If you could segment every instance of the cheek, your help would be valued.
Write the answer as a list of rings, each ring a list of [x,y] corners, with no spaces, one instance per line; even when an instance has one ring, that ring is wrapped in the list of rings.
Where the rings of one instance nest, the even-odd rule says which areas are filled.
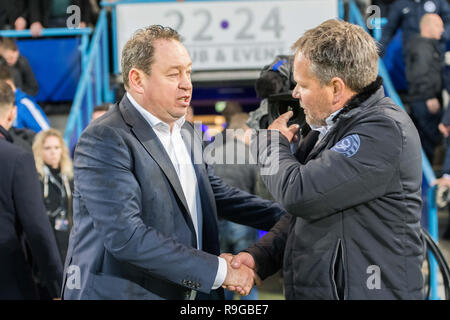
[[[51,155],[49,151],[43,151],[42,156],[42,157],[44,161],[44,162],[48,163],[50,161]]]

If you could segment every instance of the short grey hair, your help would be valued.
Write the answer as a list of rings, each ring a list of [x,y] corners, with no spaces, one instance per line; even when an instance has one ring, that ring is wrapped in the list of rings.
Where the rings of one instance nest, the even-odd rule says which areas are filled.
[[[122,66],[122,75],[125,88],[129,87],[128,77],[129,73],[132,68],[136,68],[144,72],[149,75],[151,72],[151,66],[154,61],[154,42],[160,39],[181,41],[178,32],[171,28],[158,25],[153,25],[137,30],[127,42],[122,51],[121,68]]]
[[[292,47],[296,54],[302,53],[311,63],[310,69],[320,82],[323,85],[329,84],[333,77],[340,77],[348,87],[355,92],[359,92],[364,88],[376,80],[378,72],[378,60],[379,58],[377,44],[373,38],[359,26],[346,22],[332,19],[324,22],[318,26],[305,32],[304,35],[297,40]]]

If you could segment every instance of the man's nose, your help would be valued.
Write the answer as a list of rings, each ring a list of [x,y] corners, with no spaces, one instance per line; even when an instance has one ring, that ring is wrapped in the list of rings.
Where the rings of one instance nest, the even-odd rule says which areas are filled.
[[[180,88],[186,90],[191,90],[192,88],[192,83],[189,76],[188,75],[184,75],[186,76],[183,76],[181,81],[179,85]]]
[[[294,89],[292,93],[292,97],[295,99],[300,99],[301,101],[301,98],[300,91],[295,88]]]

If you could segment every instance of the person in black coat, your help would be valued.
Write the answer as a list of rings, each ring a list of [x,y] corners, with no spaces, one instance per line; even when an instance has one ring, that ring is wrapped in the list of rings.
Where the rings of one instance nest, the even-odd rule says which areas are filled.
[[[39,86],[32,69],[26,57],[20,54],[18,47],[14,40],[10,38],[4,38],[0,43],[0,54],[3,59],[1,59],[0,64],[8,66],[12,75],[15,87],[20,88],[24,92],[29,95],[34,96],[38,93]]]
[[[419,132],[420,137],[423,149],[429,161],[433,161],[435,148],[441,142],[442,138],[438,128],[442,115],[442,91],[445,85],[444,78],[444,58],[441,52],[439,42],[444,31],[444,24],[441,18],[436,14],[425,14],[420,21],[421,34],[411,36],[406,45],[405,60],[405,65],[406,77],[408,84],[408,94],[407,101],[410,107],[411,112],[411,116]]]
[[[26,19],[28,12],[27,4],[25,0],[0,0],[0,29],[5,29],[24,30],[27,25]]]
[[[39,295],[33,276],[31,260],[40,272],[37,276],[48,291],[52,298],[59,297],[62,277],[62,262],[58,254],[55,238],[53,234],[45,212],[45,208],[40,193],[39,181],[37,175],[32,154],[20,147],[12,144],[12,139],[7,130],[11,125],[15,115],[14,100],[14,94],[9,86],[5,82],[0,82],[0,221],[0,300],[11,299],[17,300],[26,299],[38,299]]]

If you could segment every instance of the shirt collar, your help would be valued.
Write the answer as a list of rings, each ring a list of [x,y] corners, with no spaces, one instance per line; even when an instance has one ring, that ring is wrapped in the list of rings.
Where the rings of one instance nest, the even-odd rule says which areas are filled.
[[[310,125],[311,129],[317,131],[318,131],[323,134],[326,134],[331,128],[334,125],[333,118],[342,111],[343,108],[341,108],[333,113],[328,117],[325,119],[326,125],[322,126],[320,126]]]
[[[166,128],[170,128],[170,126],[166,123],[155,116],[147,110],[140,105],[132,96],[128,91],[127,93],[127,97],[131,103],[138,111],[150,125],[153,128],[159,128],[163,127]],[[185,116],[184,116],[174,122],[174,128],[180,129],[183,125],[185,121]]]

